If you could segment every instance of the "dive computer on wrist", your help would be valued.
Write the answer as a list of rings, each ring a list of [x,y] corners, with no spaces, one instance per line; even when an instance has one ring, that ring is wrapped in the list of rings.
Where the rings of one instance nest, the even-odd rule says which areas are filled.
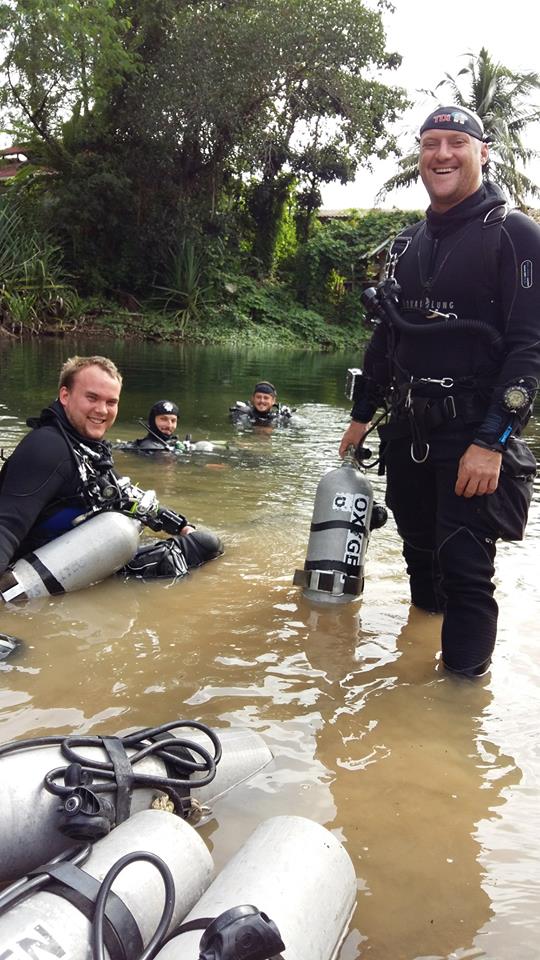
[[[531,401],[527,388],[519,384],[509,386],[505,389],[502,398],[506,410],[513,413],[519,412],[529,405]]]

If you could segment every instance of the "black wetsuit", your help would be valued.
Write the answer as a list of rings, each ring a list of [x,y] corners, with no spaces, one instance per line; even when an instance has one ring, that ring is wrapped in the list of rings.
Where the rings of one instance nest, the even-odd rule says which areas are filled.
[[[74,451],[86,448],[99,456],[85,460],[91,481],[98,479],[114,483],[115,474],[108,442],[87,440],[77,433],[66,418],[63,407],[57,399],[39,418],[29,420],[27,424],[33,428],[18,445],[0,473],[0,575],[14,561],[70,530],[74,519],[96,505],[96,484],[92,483],[94,493],[90,495],[88,486],[83,482]],[[144,572],[145,576],[179,575],[182,570],[197,566],[222,553],[222,547],[218,537],[209,531],[197,530],[186,536],[174,536],[168,541],[155,541],[159,549],[180,551],[182,556],[177,564],[153,562]],[[150,545],[143,545],[126,571],[138,574],[144,563],[136,564],[140,554],[146,557]],[[163,569],[173,571],[164,575]]]
[[[479,672],[488,663],[495,643],[498,609],[494,597],[493,576],[496,538],[520,539],[525,525],[535,463],[532,454],[518,436],[530,410],[540,376],[540,266],[540,227],[516,210],[503,219],[501,205],[504,199],[497,187],[485,182],[478,191],[442,215],[428,212],[426,221],[404,231],[393,246],[398,258],[394,274],[401,288],[401,315],[414,327],[400,330],[386,322],[377,327],[365,354],[364,371],[352,412],[353,420],[369,422],[384,396],[392,414],[389,426],[381,430],[387,474],[387,502],[393,511],[403,543],[413,603],[424,609],[443,612],[442,654],[445,664],[458,672]],[[471,443],[504,452],[498,488],[494,494],[467,498],[454,494],[459,459]],[[521,381],[532,401],[519,413],[508,412],[502,399],[505,388]],[[425,316],[430,311],[453,315],[446,319]]]
[[[81,478],[67,436],[73,444],[83,443],[106,459],[111,460],[108,443],[83,439],[71,426],[59,401],[55,401],[51,406],[43,411],[40,417],[27,422],[34,428],[20,442],[3,468],[0,477],[0,574],[13,561],[55,538],[70,529],[74,518],[88,509],[84,496]]]
[[[239,426],[248,425],[270,426],[283,425],[288,424],[291,418],[293,412],[288,406],[275,404],[270,410],[263,412],[259,411],[250,403],[237,401],[236,405],[229,409],[230,417],[233,422]]]
[[[142,452],[174,452],[183,447],[183,444],[176,435],[167,435],[162,433],[156,429],[153,433],[148,433],[144,438],[138,439],[133,442],[136,449]]]

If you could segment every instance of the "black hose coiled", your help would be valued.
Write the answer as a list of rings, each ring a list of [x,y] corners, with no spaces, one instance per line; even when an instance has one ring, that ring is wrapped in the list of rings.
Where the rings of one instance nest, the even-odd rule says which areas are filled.
[[[217,735],[206,725],[196,721],[182,721],[176,720],[156,727],[144,728],[122,737],[80,736],[48,736],[16,741],[0,746],[0,757],[9,753],[49,745],[59,746],[69,765],[48,771],[44,779],[44,786],[51,793],[66,798],[73,795],[74,787],[69,771],[76,769],[80,785],[92,785],[93,794],[120,792],[120,769],[124,780],[123,786],[130,792],[136,788],[156,789],[165,792],[170,796],[177,814],[185,816],[189,807],[185,801],[186,794],[193,788],[206,785],[214,779],[222,753],[221,743]],[[212,743],[212,752],[192,740],[166,735],[169,730],[177,728],[190,728],[202,731]],[[155,756],[166,765],[168,776],[160,776],[137,773],[136,764],[147,756]],[[105,761],[90,760],[74,748],[99,747],[109,754],[110,759]],[[127,749],[136,751],[128,756]],[[193,773],[201,774],[192,780]],[[94,782],[95,778],[105,782]],[[193,754],[201,759],[193,759]]]

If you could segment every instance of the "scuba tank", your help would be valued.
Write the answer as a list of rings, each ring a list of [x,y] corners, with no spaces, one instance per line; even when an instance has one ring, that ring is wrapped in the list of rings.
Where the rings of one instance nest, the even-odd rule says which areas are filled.
[[[357,884],[354,868],[347,852],[335,835],[313,821],[298,816],[279,816],[262,823],[218,875],[186,918],[184,932],[180,928],[157,954],[154,960],[179,960],[184,957],[205,960],[263,960],[276,957],[283,950],[287,960],[333,960],[346,933],[356,900]],[[205,918],[194,932],[193,928],[198,918]],[[202,941],[200,927],[206,928]]]
[[[115,573],[131,560],[138,548],[141,526],[138,521],[117,512],[98,513],[19,560],[0,577],[0,597],[6,602],[29,599],[79,590],[104,579]]]
[[[97,839],[127,818],[153,805],[165,806],[187,819],[267,765],[273,754],[259,734],[251,730],[228,728],[217,733],[201,724],[177,720],[157,728],[138,731],[123,737],[44,737],[0,746],[0,883],[12,880],[72,846],[75,839]]]
[[[114,878],[114,892],[107,895],[103,921],[103,941],[108,953],[101,952],[101,956],[118,960],[137,960],[161,928],[174,929],[196,902],[208,885],[213,873],[212,858],[202,839],[191,826],[167,812],[146,810],[138,813],[90,848],[73,852],[73,861],[64,860],[39,867],[28,881],[20,881],[0,894],[0,948],[2,957],[63,957],[72,960],[85,960],[99,955],[89,949],[94,940],[101,886],[107,887],[109,872],[123,860],[125,867]]]
[[[364,565],[371,529],[384,525],[387,517],[385,508],[375,504],[372,485],[365,475],[352,463],[344,462],[341,466],[330,471],[321,478],[317,487],[304,569],[295,571],[293,583],[303,588],[303,593],[306,598],[322,603],[345,603],[354,599],[362,593],[364,582]]]

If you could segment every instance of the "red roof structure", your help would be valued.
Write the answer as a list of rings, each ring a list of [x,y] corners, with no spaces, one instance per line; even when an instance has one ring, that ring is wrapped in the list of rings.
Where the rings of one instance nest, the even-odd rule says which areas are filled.
[[[27,156],[24,148],[20,145],[14,145],[0,150],[0,180],[6,179],[14,176],[17,172],[27,161]]]

